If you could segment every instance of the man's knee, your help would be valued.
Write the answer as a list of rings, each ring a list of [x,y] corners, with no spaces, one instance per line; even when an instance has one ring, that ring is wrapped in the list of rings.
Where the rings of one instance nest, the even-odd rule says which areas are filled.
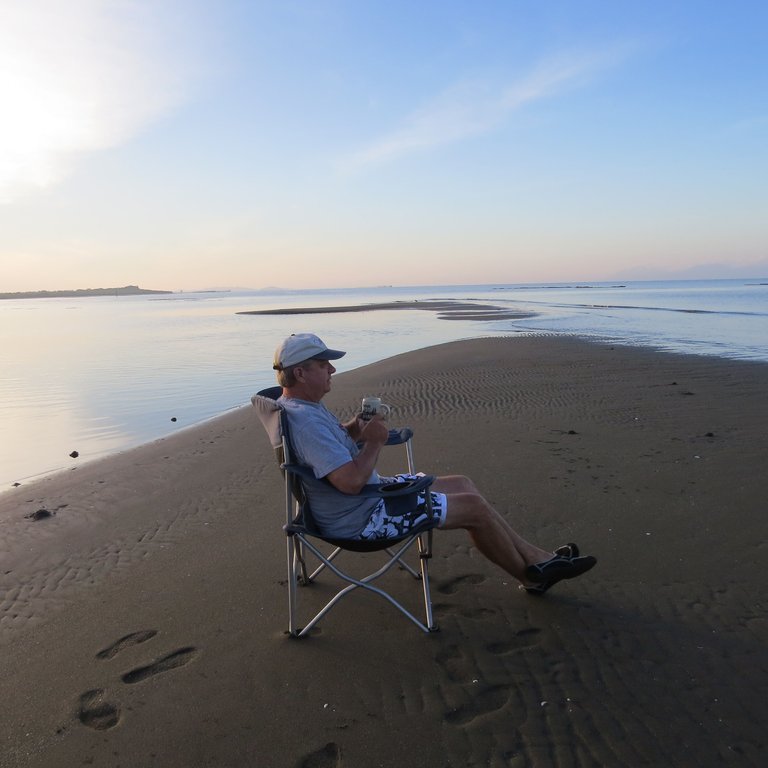
[[[461,481],[464,487],[464,492],[474,494],[480,496],[480,494],[473,480],[467,476],[460,475]]]
[[[475,492],[464,492],[448,495],[448,513],[445,527],[460,527],[470,529],[482,528],[490,524],[494,513],[489,504],[482,495]]]
[[[436,489],[445,489],[441,492],[453,493],[458,494],[463,493],[480,495],[478,490],[471,478],[463,475],[450,475],[438,478],[435,484]]]

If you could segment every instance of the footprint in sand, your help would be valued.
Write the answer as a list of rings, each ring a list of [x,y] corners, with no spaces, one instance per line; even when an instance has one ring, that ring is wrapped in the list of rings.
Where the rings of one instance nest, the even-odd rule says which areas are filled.
[[[157,630],[144,630],[131,633],[121,638],[108,647],[100,651],[96,654],[96,658],[103,660],[107,660],[112,658],[125,648],[146,642],[157,635]]]
[[[466,725],[481,716],[501,709],[508,703],[510,696],[509,687],[504,685],[488,687],[476,694],[472,701],[457,709],[449,711],[445,714],[445,722],[454,725]]]
[[[446,615],[456,615],[472,619],[482,619],[488,616],[492,615],[497,612],[487,608],[470,606],[470,607],[456,605],[448,603],[433,603],[433,609],[436,615],[441,616]]]
[[[449,679],[454,682],[467,682],[471,677],[469,670],[471,666],[465,654],[459,646],[454,644],[440,650],[435,656],[435,661],[439,666],[443,668]]]
[[[104,700],[105,691],[101,689],[94,689],[82,693],[79,700],[78,719],[86,726],[96,730],[108,730],[117,725],[120,719],[120,710],[118,705]]]
[[[338,768],[341,764],[341,752],[339,746],[332,742],[327,744],[321,749],[307,755],[297,763],[297,768]]]
[[[156,675],[185,665],[191,661],[197,654],[196,648],[189,646],[177,650],[145,666],[139,667],[122,675],[122,681],[128,684],[134,684]]]
[[[526,628],[515,633],[512,639],[489,644],[486,649],[491,653],[497,655],[504,655],[534,647],[536,643],[536,638],[542,631],[537,628]]]
[[[98,730],[108,730],[117,725],[120,720],[120,706],[105,699],[105,689],[93,689],[80,694],[77,712],[77,717],[83,725]],[[144,666],[138,667],[122,675],[121,680],[127,684],[134,684],[166,671],[184,666],[198,654],[197,648],[190,646],[178,649]],[[145,630],[127,635],[96,654],[97,659],[110,659],[125,648],[145,642],[157,634],[157,630]],[[319,767],[326,765],[318,763]]]
[[[483,583],[486,579],[480,574],[466,574],[450,580],[438,587],[438,591],[444,594],[454,594],[460,590],[465,585],[475,585]]]

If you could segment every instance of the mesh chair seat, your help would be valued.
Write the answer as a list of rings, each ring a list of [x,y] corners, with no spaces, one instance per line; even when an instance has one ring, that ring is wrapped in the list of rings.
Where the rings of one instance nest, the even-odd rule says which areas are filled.
[[[346,539],[325,535],[316,524],[312,516],[311,501],[305,490],[304,481],[314,477],[312,470],[295,462],[290,437],[290,430],[285,409],[276,401],[282,392],[281,387],[271,387],[252,396],[252,402],[269,436],[285,479],[285,501],[288,581],[289,591],[289,635],[302,638],[345,596],[357,588],[380,595],[425,633],[439,629],[433,619],[427,561],[431,558],[432,532],[436,524],[432,518],[429,488],[434,480],[433,476],[423,476],[414,481],[365,486],[357,496],[384,499],[387,506],[415,502],[416,497],[423,492],[427,503],[428,519],[400,536],[374,540]],[[298,602],[297,585],[309,585],[327,568],[347,584],[303,627],[298,627]],[[417,618],[390,594],[372,583],[396,565],[421,582],[425,616],[424,622]],[[363,553],[384,552],[389,558],[381,567],[359,580],[342,569],[333,561],[344,551]],[[408,429],[390,430],[387,445],[405,445],[409,472],[413,474],[412,430]],[[418,550],[420,567],[418,572],[402,558],[415,544]],[[306,557],[308,551],[320,562],[312,573],[308,572]],[[329,554],[320,548],[318,540],[329,544],[335,548]]]

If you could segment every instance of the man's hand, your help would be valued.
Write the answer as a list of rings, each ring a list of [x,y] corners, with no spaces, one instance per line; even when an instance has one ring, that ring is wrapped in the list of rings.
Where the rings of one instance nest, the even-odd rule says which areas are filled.
[[[357,419],[359,430],[356,436],[348,427],[349,434],[358,442],[363,443],[359,454],[351,461],[327,475],[328,480],[341,492],[349,494],[357,494],[368,481],[374,469],[381,448],[387,441],[389,432],[382,417],[377,416],[368,421]]]
[[[349,421],[342,423],[342,426],[354,441],[358,442],[363,422],[358,414]]]
[[[389,431],[382,417],[380,416],[375,416],[368,420],[358,419],[359,430],[357,440],[360,442],[377,444],[382,447],[386,442],[389,435]]]

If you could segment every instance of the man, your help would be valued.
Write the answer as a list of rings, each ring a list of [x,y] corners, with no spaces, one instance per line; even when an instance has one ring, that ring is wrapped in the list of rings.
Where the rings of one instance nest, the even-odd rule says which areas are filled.
[[[332,386],[332,376],[336,370],[331,362],[345,356],[345,352],[328,348],[314,333],[292,334],[277,347],[273,365],[283,392],[278,401],[286,410],[296,460],[312,469],[316,480],[307,484],[314,516],[324,534],[340,538],[376,539],[403,532],[426,519],[427,507],[423,493],[415,512],[396,516],[389,515],[381,499],[356,496],[364,485],[383,481],[375,470],[379,454],[388,437],[388,429],[380,415],[367,420],[357,417],[342,425],[321,402]],[[467,476],[453,475],[437,477],[431,487],[432,512],[438,528],[467,530],[474,544],[481,553],[521,582],[521,588],[533,595],[542,595],[558,581],[579,576],[593,567],[597,560],[590,556],[580,556],[575,544],[564,545],[552,553],[524,540],[486,500]],[[399,475],[397,479],[408,479],[408,475]]]

